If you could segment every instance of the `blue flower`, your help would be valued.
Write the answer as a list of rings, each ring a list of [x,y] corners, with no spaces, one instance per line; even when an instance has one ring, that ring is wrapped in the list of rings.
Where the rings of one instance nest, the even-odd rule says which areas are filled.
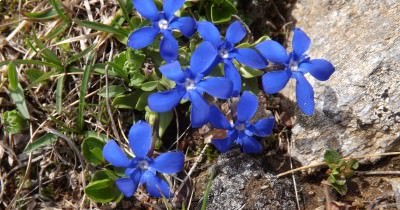
[[[227,30],[225,39],[221,39],[221,36],[217,28],[211,23],[207,21],[199,21],[198,24],[198,32],[203,39],[212,43],[214,48],[217,50],[218,54],[217,58],[214,63],[214,65],[223,62],[224,64],[224,73],[225,77],[229,78],[233,83],[233,96],[238,96],[240,93],[242,84],[240,75],[232,61],[235,59],[240,63],[253,68],[257,69],[261,69],[266,67],[266,63],[262,57],[257,51],[250,48],[235,48],[236,44],[240,42],[246,35],[246,31],[240,22],[238,21],[233,22],[228,28]]]
[[[184,163],[184,154],[181,152],[170,152],[164,153],[153,159],[148,156],[152,147],[152,130],[149,124],[141,120],[130,128],[128,137],[130,146],[136,157],[129,159],[115,141],[111,140],[107,142],[103,149],[103,157],[115,167],[125,168],[125,175],[128,177],[117,179],[115,182],[120,191],[127,197],[133,196],[138,186],[145,184],[149,194],[154,197],[159,197],[163,196],[169,198],[172,194],[166,181],[158,176],[157,173],[173,174],[182,170]]]
[[[160,53],[162,58],[168,62],[176,60],[178,55],[178,43],[172,34],[172,30],[178,29],[184,36],[189,37],[195,32],[196,24],[195,20],[190,17],[177,17],[173,14],[182,7],[185,1],[186,0],[164,0],[163,11],[159,12],[153,0],[133,0],[133,4],[137,11],[144,17],[152,22],[152,26],[143,27],[135,31],[129,36],[127,45],[135,49],[140,49],[146,47],[152,43],[158,34],[162,33],[162,38],[160,44]]]
[[[207,70],[215,58],[215,52],[213,52],[212,44],[208,42],[202,42],[192,55],[190,62],[190,67],[183,71],[182,68],[178,61],[172,62],[160,67],[160,70],[163,75],[177,84],[173,89],[167,91],[151,94],[148,99],[148,105],[150,109],[156,112],[166,112],[171,110],[180,103],[181,99],[190,100],[192,104],[191,113],[191,117],[192,127],[199,127],[208,122],[209,105],[202,97],[203,93],[205,92],[217,98],[224,99],[231,97],[232,91],[232,82],[228,79],[221,77],[210,77],[204,78],[204,71]]]
[[[258,101],[256,96],[250,92],[244,91],[237,105],[237,114],[235,123],[230,123],[222,113],[214,105],[210,109],[210,122],[215,128],[222,129],[226,130],[226,137],[222,139],[213,139],[212,143],[220,152],[224,152],[228,151],[231,147],[233,143],[237,144],[241,146],[241,151],[247,153],[260,153],[262,150],[262,146],[253,136],[265,137],[271,134],[274,124],[274,118],[270,117],[261,119],[253,124],[250,120],[256,112],[258,107]]]
[[[269,72],[263,75],[262,82],[264,91],[269,94],[273,94],[278,92],[285,87],[290,78],[294,78],[296,81],[296,96],[298,105],[303,112],[308,115],[312,115],[314,111],[314,92],[312,87],[304,76],[306,73],[310,73],[315,78],[321,81],[328,80],[335,70],[332,64],[328,61],[324,59],[312,59],[307,55],[305,53],[309,48],[311,40],[300,28],[295,28],[292,43],[293,51],[289,55],[281,44],[275,41],[271,40],[264,41],[256,46],[256,47],[266,59],[274,63],[283,65],[282,70]]]

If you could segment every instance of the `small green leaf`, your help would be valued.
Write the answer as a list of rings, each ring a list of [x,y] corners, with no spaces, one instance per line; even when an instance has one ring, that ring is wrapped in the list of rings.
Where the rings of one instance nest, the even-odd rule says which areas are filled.
[[[57,82],[56,95],[56,110],[59,115],[62,111],[62,97],[64,89],[64,86],[65,76],[61,76],[58,80]]]
[[[30,117],[28,109],[26,104],[25,99],[24,93],[22,88],[18,81],[18,75],[15,64],[11,62],[8,67],[8,77],[9,83],[8,87],[10,92],[10,96],[15,104],[18,110],[24,118],[29,119],[30,119]]]
[[[58,16],[58,15],[57,11],[53,8],[49,8],[51,9],[46,9],[38,12],[34,12],[23,14],[27,17],[32,20],[49,20],[54,18]]]
[[[249,67],[240,65],[239,70],[241,74],[244,78],[251,78],[258,77],[264,74],[264,72],[260,70],[256,70]]]
[[[232,16],[233,15],[237,13],[237,10],[235,6],[228,0],[224,0],[223,2],[219,3],[213,3],[211,6],[211,19],[213,23],[222,23],[230,21]]]
[[[95,165],[103,164],[104,160],[102,153],[102,150],[105,144],[100,138],[90,137],[88,137],[84,139],[82,144],[81,147],[83,155],[84,156],[86,160]]]
[[[158,81],[148,81],[150,82],[146,82],[141,85],[141,90],[149,92],[150,91],[152,91],[156,89],[159,83]]]
[[[125,87],[120,85],[111,85],[108,87],[109,97],[110,98],[112,98],[117,96],[120,95],[124,94],[126,91]],[[106,87],[105,85],[99,94],[101,96],[105,98],[106,96]]]
[[[135,73],[132,73],[129,85],[131,87],[140,87],[143,83],[145,80],[146,79],[144,75],[138,72],[133,72]]]
[[[95,181],[99,180],[110,179],[114,180],[118,178],[114,173],[113,171],[106,169],[102,169],[104,170],[96,171],[94,174],[91,181]]]
[[[136,105],[135,101],[136,102],[137,102],[142,93],[142,91],[135,91],[135,92],[125,95],[121,95],[117,96],[113,99],[112,104],[115,108],[126,109],[135,109]]]
[[[242,89],[244,92],[245,90],[253,92],[254,94],[258,94],[261,90],[260,90],[258,82],[258,78],[256,77],[252,77],[254,78],[243,78],[242,81],[243,79],[242,86],[243,84]]]
[[[329,166],[331,164],[338,164],[341,159],[341,158],[338,152],[333,150],[328,149],[328,151],[327,149],[324,155],[324,160],[328,165]]]
[[[143,111],[147,105],[148,97],[151,93],[152,92],[143,92],[138,99],[136,103],[135,109],[139,111]]]
[[[10,111],[5,111],[1,119],[1,123],[4,125],[5,131],[6,131],[11,134],[15,134],[20,133],[25,130],[27,129],[28,125],[27,121],[17,110],[14,110]]]
[[[36,69],[27,69],[26,71],[25,69],[25,74],[30,83],[32,83],[36,80],[40,78],[42,75],[43,77],[44,72],[40,70]]]
[[[86,96],[89,83],[90,76],[94,65],[94,53],[93,53],[89,55],[88,63],[85,68],[82,80],[81,85],[78,109],[77,124],[79,130],[81,130],[83,129],[84,121],[84,108],[86,103],[85,100],[85,96]]]
[[[74,22],[79,25],[85,27],[93,29],[99,31],[110,33],[114,34],[120,37],[125,37],[127,40],[128,35],[129,35],[127,31],[120,29],[118,29],[110,25],[108,25],[96,22],[75,19]]]
[[[164,133],[170,124],[173,118],[173,113],[174,112],[171,111],[167,112],[159,113],[159,133],[158,131],[159,137],[162,137]]]
[[[26,154],[34,151],[46,146],[50,145],[54,142],[57,141],[57,136],[54,136],[56,135],[50,133],[46,133],[37,139],[33,141],[34,142],[28,144],[24,150],[24,154],[25,152]]]
[[[103,180],[98,180],[90,182],[86,187],[84,191],[87,196],[92,200],[96,202],[105,203],[118,200],[121,199],[122,194],[115,185],[114,180],[110,179],[101,179]]]

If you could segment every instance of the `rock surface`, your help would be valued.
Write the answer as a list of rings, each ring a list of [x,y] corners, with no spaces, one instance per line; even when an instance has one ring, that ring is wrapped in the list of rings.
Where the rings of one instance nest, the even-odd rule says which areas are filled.
[[[336,67],[336,71],[328,82],[319,82],[310,78],[310,81],[315,89],[316,113],[311,117],[306,117],[297,111],[297,121],[293,131],[294,146],[292,155],[304,165],[321,161],[326,148],[336,149],[345,156],[375,154],[381,153],[396,149],[399,143],[400,127],[400,5],[398,0],[322,0],[318,1],[310,0],[299,0],[292,16],[297,20],[296,26],[302,28],[312,39],[309,55],[314,58],[325,58],[331,61]],[[294,94],[294,89],[286,88],[290,95]]]
[[[274,175],[263,170],[261,159],[242,153],[238,150],[234,150],[218,156],[218,161],[216,165],[216,175],[212,185],[207,208],[209,210],[252,209],[296,209],[295,196],[291,179],[287,178],[283,178],[277,179]]]

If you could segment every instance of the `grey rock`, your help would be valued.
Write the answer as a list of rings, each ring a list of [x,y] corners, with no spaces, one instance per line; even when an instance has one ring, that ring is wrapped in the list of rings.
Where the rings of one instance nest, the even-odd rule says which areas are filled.
[[[400,120],[400,2],[396,0],[322,0],[318,1],[310,0],[299,0],[292,14],[297,21],[296,26],[302,28],[312,39],[309,55],[314,58],[326,58],[334,64],[336,71],[328,82],[320,82],[309,77],[309,81],[315,89],[316,114],[309,118],[297,112],[296,124],[292,130],[294,143],[292,155],[304,165],[321,162],[326,148],[336,149],[345,156],[378,154],[395,149],[399,145]],[[288,97],[293,97],[294,89],[289,87],[285,92],[290,93]],[[364,162],[374,161],[378,158],[363,159]]]
[[[256,157],[241,153],[239,150],[234,150],[219,156],[216,166],[217,174],[212,184],[211,191],[209,195],[208,210],[222,210],[245,209],[296,209],[295,196],[291,179],[287,178],[282,178],[278,179],[272,174],[268,172],[264,172],[261,159]]]

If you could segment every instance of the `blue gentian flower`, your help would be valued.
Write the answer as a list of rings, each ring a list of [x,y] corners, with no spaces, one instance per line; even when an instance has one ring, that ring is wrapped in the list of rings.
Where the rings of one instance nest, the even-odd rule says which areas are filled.
[[[335,70],[332,64],[328,61],[324,59],[312,59],[305,53],[309,48],[311,40],[300,28],[295,28],[292,43],[293,52],[288,54],[282,45],[275,41],[271,40],[264,41],[256,46],[256,47],[266,59],[274,63],[283,65],[282,70],[269,72],[263,75],[262,82],[264,91],[269,94],[273,94],[278,92],[285,87],[290,78],[294,78],[296,81],[296,94],[297,102],[302,112],[308,115],[312,115],[314,111],[314,92],[312,87],[304,76],[306,73],[310,73],[315,78],[321,81],[328,80]]]
[[[168,62],[176,60],[178,55],[178,43],[172,34],[172,30],[178,29],[184,36],[189,37],[195,32],[196,24],[195,20],[190,17],[177,17],[173,14],[182,7],[185,1],[186,0],[163,0],[163,11],[159,12],[153,0],[133,0],[133,4],[137,11],[144,17],[152,22],[152,26],[143,27],[135,31],[129,36],[127,45],[135,49],[140,49],[146,47],[152,43],[158,34],[162,33],[162,38],[160,44],[160,53],[162,58]]]
[[[183,70],[178,61],[172,62],[160,67],[160,70],[163,75],[177,84],[173,89],[167,91],[151,94],[148,99],[148,105],[150,109],[156,112],[166,112],[172,110],[182,99],[191,101],[192,105],[191,112],[191,117],[192,127],[199,127],[208,122],[209,105],[202,97],[203,93],[205,92],[217,98],[224,99],[231,97],[232,93],[232,82],[228,79],[221,77],[208,77],[204,78],[204,73],[212,63],[215,58],[215,53],[211,43],[207,42],[202,42],[192,55],[190,62],[190,67]]]
[[[210,122],[215,128],[226,130],[226,138],[220,139],[213,139],[212,144],[221,152],[225,152],[229,150],[234,143],[241,146],[241,151],[247,153],[260,153],[262,150],[262,144],[257,141],[253,136],[265,137],[271,134],[274,124],[274,118],[272,117],[261,119],[254,123],[250,121],[257,111],[258,105],[258,101],[256,96],[250,92],[244,91],[237,105],[237,114],[235,123],[230,123],[216,106],[211,106],[210,111]]]
[[[223,62],[224,64],[224,73],[225,77],[229,78],[233,83],[233,96],[238,96],[240,93],[242,84],[241,81],[241,77],[238,71],[232,61],[235,59],[240,63],[255,69],[261,69],[266,67],[266,63],[262,57],[257,51],[250,48],[234,48],[246,35],[246,30],[239,21],[236,21],[231,24],[230,25],[227,30],[225,39],[222,39],[220,34],[218,30],[215,25],[207,21],[200,21],[197,28],[198,32],[203,39],[212,43],[214,48],[218,51],[218,55],[213,65]]]
[[[150,195],[154,197],[161,197],[163,196],[169,198],[172,194],[166,181],[158,176],[158,173],[173,174],[182,170],[184,163],[184,154],[181,152],[168,152],[161,154],[154,159],[148,156],[151,152],[152,144],[152,130],[149,124],[141,120],[130,128],[128,138],[130,147],[135,155],[135,158],[129,159],[115,141],[111,140],[107,142],[103,149],[103,157],[115,167],[126,168],[125,173],[126,177],[117,179],[115,182],[120,191],[127,197],[132,196],[136,191],[138,186],[145,184],[147,190]]]

